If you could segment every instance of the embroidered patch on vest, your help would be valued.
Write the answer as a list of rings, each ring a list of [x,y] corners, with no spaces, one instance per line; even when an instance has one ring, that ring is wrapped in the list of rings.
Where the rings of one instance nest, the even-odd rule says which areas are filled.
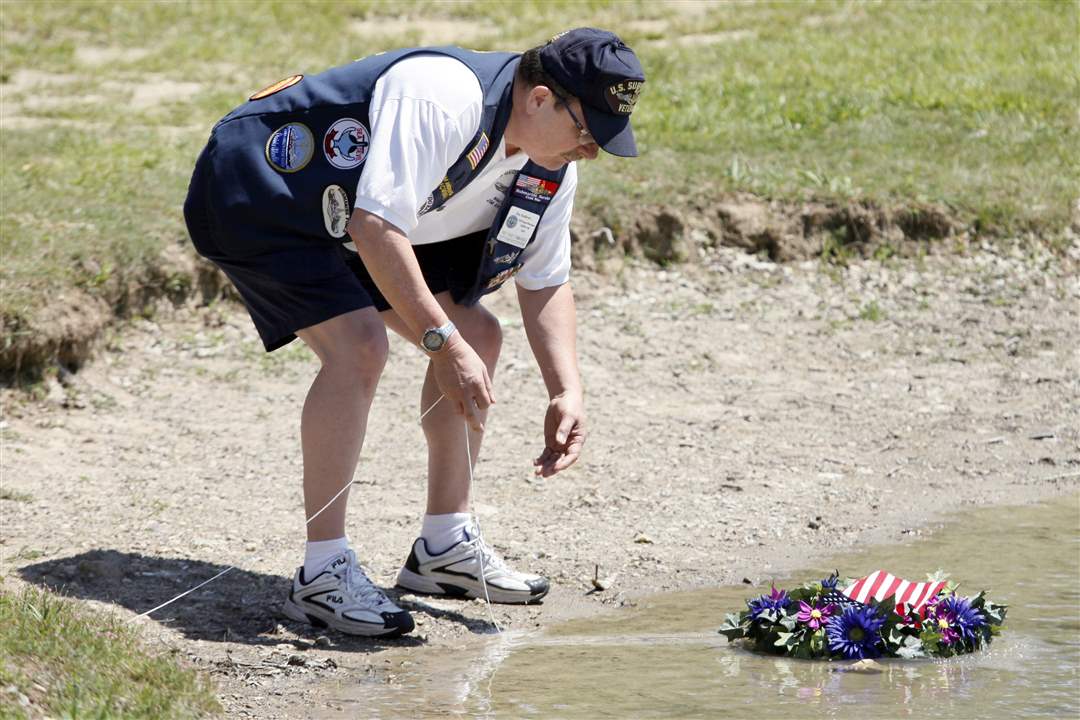
[[[366,127],[358,120],[351,118],[343,118],[336,121],[326,132],[323,142],[323,148],[326,158],[334,168],[344,170],[353,169],[364,163],[368,152],[370,136]]]
[[[467,154],[468,161],[472,169],[475,170],[489,147],[489,139],[486,132],[482,132],[479,140],[472,150]]]
[[[301,81],[305,77],[301,74],[297,74],[276,82],[256,92],[249,97],[249,101],[255,101],[269,96],[294,85]]]
[[[444,202],[452,196],[455,191],[451,182],[448,177],[444,177],[443,181],[440,184],[438,189],[442,197]]]
[[[332,238],[340,238],[345,237],[350,214],[347,192],[340,185],[329,185],[324,190],[322,197],[322,211],[325,229]]]
[[[520,264],[506,270],[502,271],[490,279],[485,285],[485,289],[489,289],[497,287],[502,284],[507,280],[517,274],[523,266]]]
[[[527,245],[540,218],[539,214],[517,207],[511,207],[497,235],[498,240],[522,249]]]
[[[273,132],[268,139],[265,148],[265,157],[269,164],[275,169],[283,173],[294,173],[304,168],[312,158],[314,150],[314,138],[310,129],[301,123],[292,122],[282,126]]]
[[[516,180],[514,191],[515,196],[534,202],[549,203],[559,187],[559,183],[522,174]]]

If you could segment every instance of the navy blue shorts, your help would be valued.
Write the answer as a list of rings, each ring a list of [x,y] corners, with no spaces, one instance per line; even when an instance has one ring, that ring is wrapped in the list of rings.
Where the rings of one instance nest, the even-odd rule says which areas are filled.
[[[253,321],[267,351],[272,351],[294,341],[296,331],[355,310],[372,307],[381,312],[391,307],[356,254],[339,243],[260,228],[257,235],[242,237],[222,232],[211,201],[214,178],[207,154],[212,150],[209,144],[197,161],[184,206],[184,214],[190,236],[197,251],[218,266],[235,286]],[[454,297],[460,297],[475,279],[486,231],[443,242],[413,247],[427,285],[433,294],[449,290]]]

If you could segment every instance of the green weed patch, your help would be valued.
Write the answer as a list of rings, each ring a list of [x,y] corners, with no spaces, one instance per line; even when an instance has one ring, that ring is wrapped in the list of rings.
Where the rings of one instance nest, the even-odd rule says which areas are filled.
[[[174,658],[148,652],[132,627],[115,618],[89,612],[71,601],[29,586],[18,592],[0,591],[0,689],[0,716],[21,716],[121,718],[201,717],[221,711],[209,682],[193,670],[182,668]]]

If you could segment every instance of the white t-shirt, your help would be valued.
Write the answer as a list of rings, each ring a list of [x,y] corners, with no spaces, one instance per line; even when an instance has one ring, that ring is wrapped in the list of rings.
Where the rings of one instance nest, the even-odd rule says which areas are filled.
[[[446,56],[420,55],[397,62],[376,82],[370,105],[371,138],[367,158],[357,187],[355,207],[378,216],[403,231],[413,245],[440,242],[489,228],[517,171],[525,164],[527,157],[520,151],[508,158],[502,141],[482,173],[464,188],[450,197],[439,209],[418,217],[418,210],[477,133],[483,110],[483,93],[475,74],[460,61]],[[535,239],[520,256],[523,266],[515,279],[520,286],[532,290],[563,284],[569,279],[570,261],[569,226],[577,180],[576,168],[571,162],[560,187],[543,216]]]

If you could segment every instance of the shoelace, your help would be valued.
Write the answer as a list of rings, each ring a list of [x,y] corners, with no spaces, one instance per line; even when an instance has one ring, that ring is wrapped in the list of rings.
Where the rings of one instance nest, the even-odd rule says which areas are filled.
[[[506,572],[510,571],[504,560],[497,554],[495,550],[488,545],[481,535],[478,534],[471,542],[480,554],[484,568]]]
[[[374,584],[356,560],[354,551],[349,550],[348,555],[348,561],[344,573],[345,588],[352,594],[356,596],[362,601],[368,601],[375,605],[381,604],[389,600],[383,591]]]

